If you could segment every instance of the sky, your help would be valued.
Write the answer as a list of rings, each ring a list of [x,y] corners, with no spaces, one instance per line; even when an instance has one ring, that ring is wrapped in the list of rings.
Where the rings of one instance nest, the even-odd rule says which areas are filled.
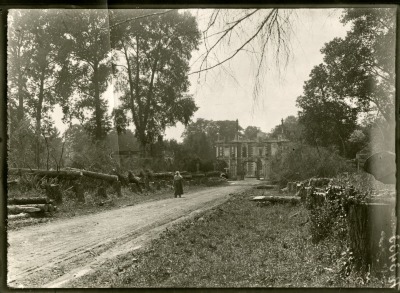
[[[291,50],[288,62],[285,67],[284,61],[277,67],[273,57],[266,60],[268,69],[262,85],[262,92],[255,101],[253,95],[256,63],[246,52],[240,53],[231,60],[229,65],[231,73],[227,74],[222,70],[216,69],[209,73],[206,80],[200,78],[200,83],[197,75],[190,75],[191,86],[190,91],[200,109],[194,114],[193,121],[199,118],[214,120],[239,120],[239,124],[244,128],[250,125],[259,127],[263,131],[267,132],[280,123],[281,119],[291,115],[297,115],[296,98],[302,94],[304,83],[308,78],[312,68],[323,61],[323,56],[320,51],[324,44],[337,37],[344,37],[349,27],[345,27],[340,21],[341,9],[298,9],[293,19],[293,30],[290,37]],[[166,138],[173,138],[181,141],[181,134],[185,128],[181,123],[166,130]],[[193,59],[197,57],[199,52],[193,55]],[[199,24],[200,28],[204,26],[204,22]]]
[[[199,108],[191,120],[202,118],[210,120],[239,120],[239,124],[244,128],[250,125],[259,127],[262,131],[267,132],[280,123],[281,119],[291,115],[297,115],[296,98],[302,94],[304,83],[308,78],[312,68],[323,61],[323,56],[320,51],[324,44],[337,37],[344,37],[349,27],[339,22],[342,9],[295,9],[290,16],[292,26],[290,35],[288,39],[290,43],[290,55],[287,63],[281,61],[277,66],[274,48],[267,48],[267,55],[265,59],[265,68],[259,93],[255,99],[253,95],[257,61],[248,52],[240,52],[223,67],[218,67],[200,75],[196,74],[188,76],[191,83],[189,91]],[[239,39],[254,32],[255,25],[250,23],[242,28],[242,34],[233,39],[229,45],[218,51],[218,58],[222,58],[229,56],[240,42]],[[203,9],[189,11],[197,17],[199,29],[204,30],[209,20],[212,10]],[[175,139],[182,142],[183,125],[179,123],[174,127],[168,127],[165,132],[165,139]],[[204,44],[200,44],[198,51],[193,52],[190,64],[193,64],[191,71],[195,71],[199,67],[199,62],[195,62],[204,51]],[[112,86],[102,96],[107,98],[111,113],[112,107],[118,103],[114,98]],[[57,127],[63,132],[66,126],[61,123],[61,110],[56,106],[54,116]],[[221,30],[216,23],[215,31]]]

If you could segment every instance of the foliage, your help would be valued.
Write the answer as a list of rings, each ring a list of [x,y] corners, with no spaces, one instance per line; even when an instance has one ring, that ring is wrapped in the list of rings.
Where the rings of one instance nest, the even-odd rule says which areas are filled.
[[[126,113],[131,113],[131,120],[135,126],[135,133],[142,145],[144,153],[146,150],[146,146],[154,142],[164,131],[167,126],[174,125],[177,121],[187,124],[197,108],[192,97],[186,95],[189,85],[187,74],[189,70],[189,62],[192,50],[197,48],[200,36],[195,18],[188,13],[180,13],[176,11],[156,17],[145,17],[129,22],[124,22],[124,20],[151,12],[146,10],[113,10],[110,15],[111,29],[111,42],[114,53],[114,74],[117,80],[116,86],[121,95],[122,107]],[[115,27],[116,23],[123,23]]]
[[[329,185],[325,191],[326,195],[325,196],[326,200],[323,201],[322,205],[319,205],[309,200],[315,195],[313,193],[309,196],[307,206],[310,211],[310,232],[314,242],[318,242],[330,236],[345,242],[347,241],[347,230],[348,224],[346,220],[350,205],[365,202],[371,194],[367,192],[360,192],[350,185],[346,186],[339,186]]]
[[[324,62],[313,68],[309,80],[305,82],[303,95],[297,98],[297,105],[302,109],[299,113],[299,121],[304,127],[304,133],[306,141],[315,146],[323,146],[336,145],[343,156],[353,156],[363,145],[362,139],[355,143],[355,137],[349,138],[357,128],[357,120],[365,119],[368,113],[375,113],[375,118],[367,123],[372,127],[382,118],[386,121],[385,131],[381,132],[383,136],[381,145],[393,151],[394,145],[394,106],[395,76],[394,72],[395,42],[395,10],[390,8],[351,8],[344,11],[341,21],[345,24],[352,24],[345,38],[336,38],[325,45],[321,51],[324,55]]]
[[[110,173],[112,169],[118,167],[118,162],[110,154],[116,149],[114,148],[115,140],[111,140],[95,141],[91,140],[89,135],[85,130],[83,126],[77,125],[73,125],[68,129],[66,130],[65,137],[66,142],[65,145],[65,165],[70,167],[107,173]]]
[[[339,155],[334,150],[321,147],[314,147],[303,144],[295,143],[289,147],[289,151],[285,153],[279,154],[273,159],[272,163],[273,179],[280,182],[281,185],[286,185],[287,182],[296,181],[301,181],[313,177],[332,177],[339,173],[351,170],[345,159]]]
[[[260,128],[258,127],[252,126],[248,126],[244,131],[244,137],[248,139],[253,140],[257,139],[257,134],[261,132]]]
[[[299,142],[302,140],[303,136],[303,125],[300,124],[299,121],[298,117],[291,115],[284,119],[282,124],[280,124],[273,128],[271,132],[271,137],[275,138],[279,137],[277,136],[283,132],[285,138],[293,142]]]
[[[342,17],[342,22],[345,24],[351,23],[352,27],[344,39],[337,38],[325,45],[322,51],[330,76],[331,87],[337,92],[341,98],[347,97],[352,99],[358,106],[368,110],[373,103],[389,124],[394,120],[394,112],[393,108],[394,104],[395,74],[395,24],[396,14],[394,9],[388,8],[366,8],[362,9],[356,8],[346,9]]]
[[[350,135],[355,130],[357,123],[357,117],[359,109],[351,106],[344,101],[337,98],[337,94],[330,88],[328,80],[330,76],[323,64],[314,68],[311,72],[309,80],[305,82],[303,95],[297,98],[297,105],[301,110],[299,113],[299,121],[304,127],[304,139],[310,144],[316,146],[326,146],[335,145],[341,150],[340,153],[346,157],[346,142]]]
[[[97,140],[101,140],[111,128],[109,118],[107,112],[107,102],[101,96],[107,89],[111,71],[111,67],[108,63],[110,51],[110,36],[104,28],[108,25],[108,10],[94,9],[92,10],[81,10],[70,13],[66,13],[63,20],[68,26],[64,34],[65,41],[68,43],[69,49],[68,72],[65,72],[64,79],[66,79],[75,90],[69,93],[80,96],[73,105],[73,109],[68,106],[70,102],[70,96],[67,95],[62,104],[65,115],[72,114],[85,122],[87,131]],[[89,111],[89,117],[87,111]]]

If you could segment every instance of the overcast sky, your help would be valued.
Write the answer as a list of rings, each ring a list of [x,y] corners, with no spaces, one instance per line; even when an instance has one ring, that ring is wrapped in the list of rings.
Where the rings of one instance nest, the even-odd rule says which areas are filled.
[[[307,80],[312,68],[322,62],[323,57],[320,51],[324,44],[336,37],[344,37],[349,27],[344,27],[340,21],[341,9],[298,9],[293,18],[293,31],[290,38],[291,46],[291,54],[289,62],[285,68],[283,63],[278,69],[273,58],[266,60],[269,68],[262,84],[264,89],[255,102],[253,98],[255,61],[245,52],[241,53],[230,61],[229,67],[234,79],[222,70],[218,69],[210,71],[205,82],[203,77],[199,80],[197,75],[190,75],[191,90],[199,109],[194,115],[194,122],[198,117],[213,120],[239,120],[240,125],[244,128],[251,125],[260,127],[263,131],[268,132],[284,118],[290,115],[297,115],[296,98],[302,94],[304,81]],[[165,138],[174,138],[181,141],[181,134],[185,127],[180,124],[175,127],[167,129]],[[199,23],[199,28],[203,29],[206,24],[207,18],[203,18]],[[197,59],[199,52],[195,52],[192,59]]]
[[[200,117],[211,120],[239,120],[240,125],[244,128],[250,125],[260,127],[263,131],[268,132],[284,118],[290,115],[297,115],[296,98],[302,94],[304,81],[306,81],[312,68],[322,62],[322,55],[320,51],[324,44],[336,37],[343,37],[349,28],[340,23],[341,9],[297,9],[291,18],[292,28],[290,39],[291,48],[289,62],[285,65],[283,61],[277,67],[276,60],[272,55],[273,49],[269,47],[266,62],[268,68],[264,72],[264,79],[261,85],[261,91],[255,101],[253,97],[255,71],[258,63],[246,52],[239,53],[223,68],[217,68],[210,71],[205,75],[190,75],[191,86],[190,91],[200,109],[194,114],[193,121]],[[190,11],[198,18],[199,29],[203,30],[206,26],[212,11],[203,9]],[[165,139],[173,138],[180,141],[184,126],[180,123],[175,127],[171,127],[166,130]],[[56,106],[54,116],[57,127],[63,132],[66,126],[61,123],[61,109]],[[111,110],[117,104],[112,94],[113,90],[111,86],[102,96],[107,98]],[[218,57],[223,58],[230,55],[238,43],[233,40],[231,49],[228,45]],[[199,63],[193,63],[204,51],[204,47],[200,45],[199,50],[193,53],[191,63],[195,65],[192,70],[198,68]],[[248,33],[245,26],[243,33],[251,34],[254,30],[249,26]],[[214,28],[218,32],[218,25]]]

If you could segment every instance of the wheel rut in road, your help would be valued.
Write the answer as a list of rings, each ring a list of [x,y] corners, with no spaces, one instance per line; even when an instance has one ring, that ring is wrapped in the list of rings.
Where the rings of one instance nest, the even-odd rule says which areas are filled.
[[[255,183],[247,183],[209,188],[196,192],[185,194],[183,198],[174,198],[134,205],[95,214],[61,220],[8,232],[8,240],[9,246],[7,254],[7,282],[9,287],[40,287],[44,288],[61,287],[73,279],[92,271],[103,262],[120,254],[128,252],[142,246],[152,239],[158,236],[165,228],[198,212],[212,208],[226,201],[232,193],[244,190]]]

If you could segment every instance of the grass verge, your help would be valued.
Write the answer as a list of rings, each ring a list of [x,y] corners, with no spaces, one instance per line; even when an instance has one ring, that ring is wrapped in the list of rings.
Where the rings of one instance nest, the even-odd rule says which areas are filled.
[[[333,239],[329,239],[316,245],[312,243],[308,228],[307,212],[302,206],[280,205],[259,206],[254,202],[249,201],[250,197],[263,194],[261,190],[253,190],[234,195],[229,201],[222,205],[164,231],[158,239],[154,240],[145,248],[119,257],[106,263],[94,273],[81,277],[66,286],[71,287],[219,287],[381,287],[386,285],[378,280],[367,280],[353,276],[344,279],[341,275],[341,245]]]

